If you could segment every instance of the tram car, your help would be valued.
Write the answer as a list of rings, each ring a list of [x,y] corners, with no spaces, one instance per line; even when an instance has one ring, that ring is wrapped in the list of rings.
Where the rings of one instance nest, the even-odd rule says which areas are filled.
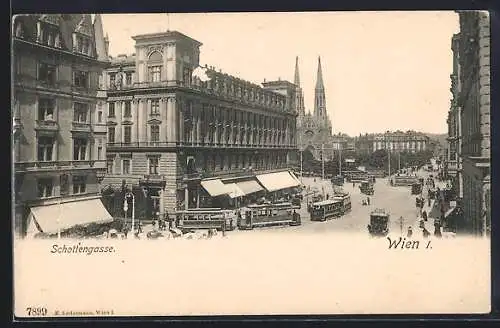
[[[238,229],[243,230],[250,230],[256,227],[260,227],[280,225],[285,225],[294,226],[301,225],[301,219],[298,211],[300,207],[296,206],[291,203],[281,203],[277,204],[265,204],[259,205],[253,204],[240,209],[240,214],[238,215],[237,222]]]
[[[390,214],[384,209],[376,209],[370,213],[370,224],[367,226],[369,234],[374,237],[384,237],[388,235],[389,231]]]
[[[332,218],[337,218],[342,216],[343,210],[343,204],[342,200],[334,199],[331,199],[313,203],[311,207],[311,221],[325,221]]]
[[[332,198],[333,200],[337,200],[342,202],[342,215],[343,215],[351,211],[352,207],[351,201],[351,197],[349,193],[345,192],[338,192],[337,194],[336,192]]]
[[[234,210],[224,210],[220,208],[195,208],[193,209],[177,211],[176,216],[178,219],[179,228],[184,230],[197,229],[214,229],[228,231],[234,230],[236,227],[236,214]]]
[[[362,181],[360,186],[359,187],[361,193],[368,195],[372,195],[374,194],[374,190],[373,183],[369,180],[365,180],[363,181]]]

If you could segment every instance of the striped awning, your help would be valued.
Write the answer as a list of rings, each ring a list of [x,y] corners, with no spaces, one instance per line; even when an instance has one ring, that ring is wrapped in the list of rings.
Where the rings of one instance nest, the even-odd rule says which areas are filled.
[[[257,192],[262,191],[263,189],[256,180],[250,180],[249,181],[245,181],[236,183],[240,190],[246,195],[248,195]]]
[[[210,180],[205,180],[201,181],[201,186],[208,192],[210,196],[214,197],[229,193],[230,192],[224,183],[219,179],[212,179]]]
[[[299,186],[300,182],[292,177],[288,171],[284,171],[280,172],[272,173],[260,175],[257,176],[258,181],[262,184],[267,191],[271,192],[283,189],[295,187]]]
[[[236,183],[231,183],[225,185],[229,192],[228,194],[230,198],[235,198],[245,196],[245,194],[239,187]]]

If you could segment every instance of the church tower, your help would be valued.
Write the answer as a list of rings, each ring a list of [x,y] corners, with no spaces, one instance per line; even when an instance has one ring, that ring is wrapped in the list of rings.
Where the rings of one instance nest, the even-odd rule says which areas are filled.
[[[327,113],[326,106],[325,88],[324,87],[322,73],[321,60],[318,56],[318,66],[316,84],[315,91],[314,112],[314,116],[318,123],[329,131],[330,135],[332,132],[332,127]]]
[[[294,78],[294,83],[296,86],[296,110],[299,116],[298,119],[300,123],[305,115],[305,111],[304,100],[303,92],[300,86],[300,79],[299,70],[298,57],[297,55],[296,60]]]
[[[326,119],[326,107],[325,92],[322,75],[321,60],[318,56],[318,66],[316,83],[315,92],[314,111],[314,115],[319,121],[319,119],[323,120]]]

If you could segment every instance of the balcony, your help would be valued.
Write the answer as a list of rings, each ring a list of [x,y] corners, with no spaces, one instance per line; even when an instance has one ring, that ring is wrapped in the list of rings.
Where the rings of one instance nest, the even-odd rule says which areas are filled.
[[[142,148],[177,148],[200,149],[222,148],[262,150],[262,149],[291,150],[297,149],[297,145],[287,144],[289,145],[279,144],[269,144],[265,145],[253,144],[224,143],[206,142],[169,142],[161,141],[156,142],[149,141],[145,142],[116,143],[107,143],[107,150],[126,150]]]
[[[19,172],[45,171],[66,170],[91,169],[106,170],[106,160],[78,160],[76,161],[53,161],[31,162],[19,162],[15,163],[15,169],[16,173]]]
[[[79,122],[73,121],[72,124],[72,131],[82,132],[86,132],[90,133],[91,131],[91,124],[86,122]]]
[[[141,186],[150,187],[154,187],[165,188],[166,183],[166,179],[165,175],[151,174],[147,174],[149,175],[144,175],[139,181],[139,185]]]
[[[35,129],[38,130],[51,131],[55,132],[58,131],[59,127],[57,122],[53,120],[37,120],[36,122]]]

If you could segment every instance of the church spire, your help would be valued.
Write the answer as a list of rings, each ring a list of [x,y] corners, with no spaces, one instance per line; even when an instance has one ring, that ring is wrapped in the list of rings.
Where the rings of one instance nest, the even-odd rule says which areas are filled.
[[[105,61],[108,59],[107,38],[107,34],[105,38],[103,28],[102,19],[100,14],[96,14],[95,17],[93,25],[94,27],[95,44],[97,56],[98,60]]]
[[[319,56],[318,58],[318,67],[317,74],[316,87],[317,91],[319,89],[324,89],[322,73],[321,60]]]
[[[298,55],[296,58],[295,70],[294,79],[294,84],[299,87],[300,87],[300,77],[299,72]]]
[[[294,84],[296,85],[295,100],[296,111],[299,115],[299,125],[301,121],[301,119],[305,114],[305,110],[303,92],[300,86],[300,79],[298,61],[298,57],[297,55],[296,60],[294,78]]]
[[[321,64],[321,60],[318,56],[318,67],[316,85],[315,91],[314,112],[315,117],[324,121],[325,124],[328,119],[326,112],[326,108],[325,91],[323,83],[322,71]]]

